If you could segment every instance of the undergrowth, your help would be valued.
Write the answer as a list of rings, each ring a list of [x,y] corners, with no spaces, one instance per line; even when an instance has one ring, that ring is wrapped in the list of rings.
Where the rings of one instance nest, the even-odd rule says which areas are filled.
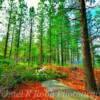
[[[3,63],[0,67],[0,90],[2,94],[5,90],[9,91],[13,90],[16,86],[18,84],[25,83],[27,81],[42,81],[54,79],[61,78],[65,78],[66,76],[65,74],[61,74],[55,71],[51,70],[47,69],[49,70],[40,71],[38,65],[37,67],[35,66],[30,67],[28,66],[17,64],[19,65],[12,65],[4,64],[3,66]]]

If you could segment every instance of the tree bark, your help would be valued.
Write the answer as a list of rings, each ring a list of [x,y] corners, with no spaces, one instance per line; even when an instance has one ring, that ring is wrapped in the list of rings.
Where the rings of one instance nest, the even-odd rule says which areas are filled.
[[[14,27],[13,30],[12,38],[11,42],[11,46],[9,54],[9,58],[11,58],[12,54],[13,43],[14,35]]]
[[[43,32],[41,28],[41,32],[40,41],[40,64],[42,67],[43,61]],[[41,25],[43,24],[42,22]]]
[[[57,39],[57,51],[56,49],[57,53],[57,64],[59,65],[60,64],[60,60],[59,47],[59,34],[58,32]]]
[[[63,52],[63,35],[61,31],[60,35],[61,33],[61,65],[63,66],[64,65]]]
[[[31,54],[32,42],[32,28],[33,24],[32,23],[32,19],[31,21],[31,25],[30,32],[30,36],[29,49],[29,53],[28,64],[30,64],[31,60]]]
[[[16,49],[17,47],[16,56],[16,63],[18,63],[19,59],[19,50],[20,38],[21,31],[22,23],[22,7],[21,9],[21,13],[19,21],[19,27],[17,40],[17,45]]]
[[[93,42],[94,41],[90,40],[91,51],[92,61],[92,66],[95,66],[95,63],[94,54],[95,56],[94,51]]]
[[[80,0],[81,8],[80,12],[81,14],[81,18],[82,32],[82,44],[83,42],[82,46],[83,45],[82,49],[83,57],[83,61],[84,71],[84,75],[85,81],[86,89],[91,92],[96,92],[97,91],[95,79],[93,71],[92,61],[91,56],[90,49],[89,38],[88,33],[87,22],[86,13],[85,0]]]
[[[8,25],[7,31],[5,44],[4,53],[4,58],[6,58],[7,54],[8,45],[9,33],[11,21],[11,19],[12,7],[11,8],[10,15]]]

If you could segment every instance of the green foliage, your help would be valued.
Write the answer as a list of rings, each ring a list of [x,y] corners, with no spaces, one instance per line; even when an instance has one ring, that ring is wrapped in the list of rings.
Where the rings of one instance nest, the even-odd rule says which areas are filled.
[[[10,62],[9,59],[17,60],[16,61],[16,62],[27,65],[29,63],[30,65],[39,64],[47,64],[51,62],[54,64],[61,65],[62,58],[63,60],[63,66],[65,65],[78,64],[82,64],[81,47],[82,47],[81,42],[81,32],[80,15],[80,11],[75,8],[75,9],[70,9],[74,3],[78,3],[78,1],[74,1],[70,2],[71,1],[66,2],[66,0],[41,0],[38,4],[38,8],[36,9],[33,7],[28,8],[26,3],[25,0],[17,0],[19,1],[17,4],[16,0],[11,0],[7,1],[8,5],[9,5],[8,9],[7,18],[4,19],[8,22],[8,23],[6,27],[5,27],[8,31],[6,35],[2,36],[2,40],[0,42],[0,55],[4,55],[4,48],[9,48],[7,49],[6,50],[6,56],[10,58],[5,61],[0,61],[0,63],[7,63],[8,66]],[[100,6],[96,7],[96,14],[94,19],[97,24],[96,26],[99,26],[99,10]],[[95,62],[100,64],[98,61],[98,57],[96,56],[95,55],[96,61]],[[7,34],[8,32],[9,34],[8,39],[6,39]],[[8,41],[7,45],[5,45],[5,41]],[[96,51],[97,47],[95,47],[94,54]],[[4,0],[1,0],[1,4],[2,4]],[[65,6],[68,4],[67,9]],[[0,24],[3,24],[2,20]],[[8,27],[9,25],[9,30],[7,29]],[[100,33],[99,31],[95,33]],[[10,14],[11,15],[11,19],[10,16]],[[99,45],[98,48],[100,47]],[[49,60],[51,59],[52,61]],[[10,21],[9,20],[10,17]]]
[[[3,8],[1,7],[3,2],[4,2],[4,0],[0,0],[0,8]]]
[[[14,65],[15,63],[15,61],[11,59],[6,59],[8,58],[4,59],[5,58],[1,59],[0,60],[0,67],[3,65],[7,66],[10,65]]]
[[[39,80],[37,81],[42,81],[54,79],[61,78],[65,78],[67,76],[65,74],[61,74],[56,72],[57,71],[50,70],[47,70],[43,71],[36,71],[34,74],[34,79]]]

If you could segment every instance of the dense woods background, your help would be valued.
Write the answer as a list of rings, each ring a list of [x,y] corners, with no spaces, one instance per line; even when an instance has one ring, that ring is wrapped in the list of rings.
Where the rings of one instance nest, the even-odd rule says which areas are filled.
[[[0,55],[5,57],[6,58],[13,59],[17,61],[15,62],[20,62],[40,64],[45,64],[50,63],[63,65],[70,64],[82,64],[81,47],[82,47],[81,43],[82,41],[80,27],[81,29],[80,18],[80,6],[79,1],[69,1],[65,0],[61,1],[50,1],[44,0],[39,2],[38,8],[34,10],[34,7],[29,8],[24,0],[17,1],[11,0],[7,1],[1,1],[1,20],[0,24],[1,28],[0,47],[1,54]],[[99,35],[99,5],[95,5],[95,2],[93,2],[86,7],[86,10],[88,22],[89,39],[91,47],[91,52],[93,60],[93,64],[98,65],[100,61],[99,56]]]

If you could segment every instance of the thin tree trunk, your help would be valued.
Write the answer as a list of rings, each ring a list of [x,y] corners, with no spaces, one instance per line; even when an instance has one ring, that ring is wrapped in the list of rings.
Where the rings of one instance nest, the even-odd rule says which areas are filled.
[[[32,25],[33,27],[32,22],[31,20],[31,24],[30,33],[30,38],[29,49],[29,53],[28,64],[30,64],[31,60],[31,54],[32,42]]]
[[[66,57],[66,62],[67,64],[70,63],[70,53],[69,44],[69,40],[67,40],[67,42],[66,47],[67,45],[66,54],[67,52]]]
[[[13,12],[10,12],[10,17],[9,18],[7,31],[5,44],[4,53],[4,58],[6,58],[7,54],[8,45],[9,33],[11,21],[11,13]]]
[[[67,56],[66,58],[67,54],[67,42],[65,40],[65,44],[64,53],[64,64],[67,64]]]
[[[57,51],[56,49],[57,53],[57,64],[59,65],[60,64],[60,60],[59,47],[59,35],[57,35]]]
[[[19,49],[20,37],[22,24],[22,7],[21,9],[21,13],[19,21],[19,28],[17,40],[17,45],[16,58],[16,63],[18,63],[19,59]]]
[[[50,11],[49,24],[49,30],[50,28],[49,35],[49,64],[51,64],[52,57],[52,53],[51,42],[51,35],[52,37],[51,32],[51,18],[52,20],[51,15],[51,7],[52,9],[51,4],[51,0],[50,1]]]
[[[86,10],[85,4],[85,0],[80,0],[81,8],[81,12],[80,10],[81,15],[81,19],[82,29],[82,37],[83,41],[82,39],[83,45],[82,43],[83,47],[82,49],[83,53],[83,59],[84,73],[85,71],[84,75],[86,87],[87,90],[92,92],[96,92],[97,91],[96,84],[94,76],[92,62],[90,50],[89,39],[87,25]]]
[[[12,51],[13,45],[14,33],[14,29],[13,27],[13,32],[12,37],[11,46],[9,55],[9,59],[12,55]]]
[[[49,52],[50,54],[49,54],[49,64],[51,64],[51,59],[53,58],[51,57],[51,21],[50,21],[50,32],[49,32]],[[50,19],[51,20],[51,19]]]
[[[77,64],[79,64],[79,59],[80,61],[79,55],[79,51],[78,42],[77,44]]]
[[[63,56],[63,40],[62,31],[61,34],[61,63],[62,67],[64,63]]]
[[[43,32],[41,28],[41,32],[40,41],[40,64],[42,67],[43,61]]]

